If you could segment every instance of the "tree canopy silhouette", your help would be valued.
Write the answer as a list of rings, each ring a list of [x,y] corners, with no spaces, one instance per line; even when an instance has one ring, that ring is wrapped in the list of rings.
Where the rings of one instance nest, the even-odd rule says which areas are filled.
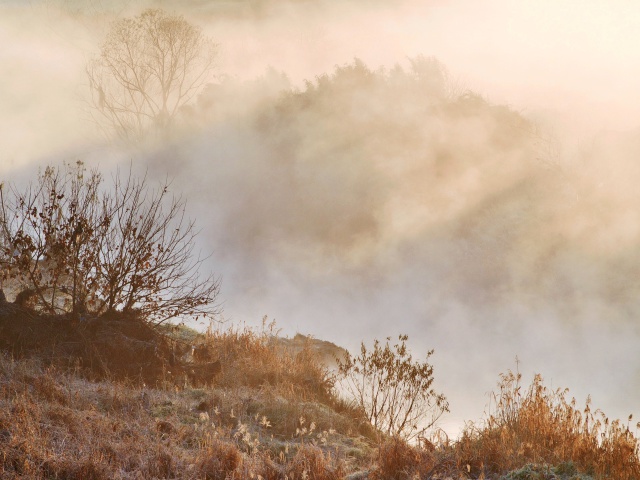
[[[165,134],[174,124],[181,108],[193,99],[208,80],[216,54],[215,44],[201,32],[199,28],[189,23],[183,16],[171,15],[161,9],[150,9],[133,18],[125,18],[114,22],[102,46],[100,54],[88,63],[87,72],[91,94],[90,101],[93,118],[108,131],[115,132],[120,138],[131,141],[138,140],[150,132]]]

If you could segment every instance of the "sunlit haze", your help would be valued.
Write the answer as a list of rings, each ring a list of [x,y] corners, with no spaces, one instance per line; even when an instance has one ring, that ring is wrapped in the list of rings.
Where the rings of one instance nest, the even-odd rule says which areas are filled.
[[[414,357],[434,348],[435,386],[449,398],[451,412],[441,424],[454,437],[466,420],[480,420],[501,372],[518,367],[528,381],[536,371],[553,387],[567,387],[580,403],[588,396],[610,417],[623,418],[638,411],[640,395],[640,113],[640,3],[622,0],[539,0],[535,2],[452,0],[352,0],[140,1],[48,0],[24,2],[0,1],[0,172],[3,181],[23,181],[44,165],[80,159],[106,173],[127,165],[155,180],[173,178],[172,191],[187,198],[189,213],[201,230],[198,247],[210,256],[206,266],[222,279],[223,318],[231,324],[260,325],[263,315],[275,320],[283,335],[310,334],[353,350],[362,342],[407,333]],[[214,72],[174,136],[127,146],[105,136],[92,121],[86,65],[99,52],[112,20],[137,14],[151,6],[182,14],[215,41],[218,53]]]

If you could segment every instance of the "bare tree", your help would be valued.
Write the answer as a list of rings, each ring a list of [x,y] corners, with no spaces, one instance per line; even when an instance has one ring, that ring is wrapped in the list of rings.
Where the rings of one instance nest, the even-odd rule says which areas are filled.
[[[212,70],[216,51],[215,45],[195,26],[186,21],[183,16],[171,15],[160,9],[150,9],[133,18],[125,18],[114,22],[101,49],[100,55],[89,62],[87,68],[91,97],[92,114],[99,124],[126,140],[138,140],[151,131],[164,135],[175,122],[181,108],[194,98],[207,81]]]
[[[135,311],[147,321],[158,324],[170,318],[185,316],[211,316],[218,312],[215,302],[219,289],[219,282],[212,276],[200,277],[199,270],[204,260],[194,254],[196,232],[193,222],[186,219],[184,199],[169,196],[169,183],[160,184],[157,189],[150,189],[145,180],[115,173],[111,188],[103,189],[103,177],[96,171],[89,171],[79,162],[74,166],[66,165],[62,168],[47,167],[36,182],[21,191],[14,186],[0,188],[1,263],[4,284],[15,292],[28,291],[33,293],[36,308],[51,313],[71,312],[76,315],[85,312],[97,315],[110,311]]]
[[[397,436],[407,440],[413,440],[421,436],[434,425],[444,412],[448,412],[448,403],[442,394],[438,394],[432,389],[433,377],[433,367],[427,362],[414,361],[406,346],[407,335],[400,335],[398,344],[391,347],[388,339],[383,347],[378,340],[374,341],[373,350],[369,351],[363,342],[359,356],[354,357],[347,353],[344,359],[337,359],[338,369],[338,386],[351,397],[376,429],[386,435]],[[433,351],[427,353],[427,360],[432,355]]]

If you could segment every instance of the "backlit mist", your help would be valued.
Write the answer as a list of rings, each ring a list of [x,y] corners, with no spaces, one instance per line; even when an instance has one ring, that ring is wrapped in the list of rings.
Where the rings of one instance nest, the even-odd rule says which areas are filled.
[[[464,420],[479,420],[500,372],[519,366],[527,381],[538,371],[552,387],[568,387],[581,403],[590,393],[594,404],[616,419],[638,412],[640,393],[640,188],[640,95],[636,86],[640,68],[640,5],[621,0],[512,2],[459,0],[297,1],[278,0],[151,2],[72,0],[6,2],[0,2],[0,172],[3,180],[22,181],[50,162],[82,160],[108,174],[118,166],[144,172],[152,179],[173,178],[172,192],[184,196],[201,232],[198,241],[212,271],[221,277],[225,321],[259,326],[264,315],[275,320],[283,335],[310,334],[351,349],[373,339],[407,333],[415,357],[434,349],[435,384],[449,398],[451,411],[442,426],[454,436]],[[206,88],[184,113],[174,135],[131,147],[105,137],[91,121],[85,66],[98,52],[112,20],[136,14],[153,5],[182,15],[212,38],[218,46],[216,65]]]

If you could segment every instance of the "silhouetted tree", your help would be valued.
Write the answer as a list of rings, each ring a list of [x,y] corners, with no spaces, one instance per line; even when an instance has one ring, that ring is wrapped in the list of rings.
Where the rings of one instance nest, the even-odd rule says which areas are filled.
[[[4,285],[16,292],[31,291],[37,309],[51,313],[100,314],[109,311],[135,311],[147,321],[158,324],[172,317],[189,316],[210,316],[217,312],[215,303],[220,283],[212,276],[201,278],[198,271],[204,260],[194,254],[195,224],[185,218],[185,202],[179,197],[170,197],[167,183],[160,184],[157,189],[150,189],[145,178],[137,179],[131,175],[114,174],[111,188],[103,188],[103,177],[96,171],[87,171],[82,162],[61,168],[47,167],[36,182],[21,190],[14,186],[0,188],[1,265]]]
[[[125,18],[114,22],[98,56],[89,63],[87,68],[91,97],[92,114],[101,126],[116,132],[119,137],[128,140],[138,140],[150,131],[165,133],[174,123],[180,109],[195,97],[209,78],[215,56],[215,45],[196,27],[185,20],[183,16],[171,15],[159,9],[150,9],[133,18]]]

